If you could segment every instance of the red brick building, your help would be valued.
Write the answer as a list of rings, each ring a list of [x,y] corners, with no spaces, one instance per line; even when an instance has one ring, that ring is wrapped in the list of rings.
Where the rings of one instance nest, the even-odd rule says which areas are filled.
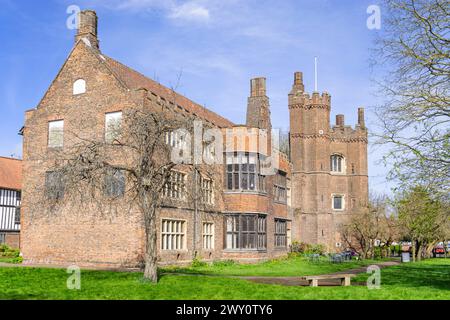
[[[272,152],[270,110],[264,78],[252,79],[245,125],[237,125],[120,63],[101,52],[97,35],[97,17],[94,11],[82,11],[74,47],[64,64],[37,107],[26,112],[23,134],[24,140],[22,239],[22,251],[25,263],[40,263],[109,266],[136,266],[140,264],[145,246],[142,218],[137,208],[129,208],[119,201],[111,205],[105,197],[105,215],[99,215],[85,210],[81,213],[74,204],[66,204],[46,209],[47,203],[35,203],[40,194],[44,193],[48,182],[55,180],[50,169],[59,160],[58,151],[68,147],[73,142],[73,133],[101,139],[107,138],[107,126],[115,121],[121,121],[123,112],[131,108],[148,108],[161,103],[171,112],[192,116],[215,128],[221,129],[224,134],[252,130],[269,132],[266,154],[251,148],[246,144],[225,151],[220,177],[215,181],[202,181],[200,188],[209,202],[197,211],[184,201],[183,190],[186,182],[193,179],[189,172],[176,171],[165,193],[166,200],[158,218],[158,258],[161,263],[184,263],[197,256],[204,260],[227,259],[253,261],[285,255],[292,240],[324,243],[335,251],[339,219],[367,200],[367,141],[362,112],[359,126],[355,131],[341,124],[332,128],[328,127],[330,107],[329,96],[319,97],[315,92],[311,99],[303,93],[300,73],[296,74],[294,88],[290,96],[291,124],[291,156]],[[274,175],[264,175],[260,160],[271,155],[279,164]],[[326,177],[324,186],[317,186],[319,170]],[[318,188],[327,200],[318,208]],[[304,128],[301,123],[320,130],[313,133]],[[126,181],[123,177],[121,188],[125,188]],[[62,186],[59,196],[65,196]],[[52,214],[41,214],[45,209]],[[322,231],[327,236],[319,237]],[[343,204],[348,201],[352,207]]]

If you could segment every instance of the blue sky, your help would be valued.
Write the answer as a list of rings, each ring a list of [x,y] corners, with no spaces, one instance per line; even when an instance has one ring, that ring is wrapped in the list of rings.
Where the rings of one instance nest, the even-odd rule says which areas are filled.
[[[16,135],[23,123],[24,111],[37,105],[72,48],[75,31],[67,28],[66,21],[70,16],[66,11],[69,5],[77,5],[82,9],[95,9],[99,17],[99,34],[101,50],[106,54],[169,86],[174,86],[180,73],[181,79],[177,91],[237,123],[245,122],[246,102],[249,92],[249,79],[258,76],[266,76],[268,94],[271,100],[272,120],[274,126],[288,131],[287,95],[291,88],[294,71],[303,71],[307,91],[313,91],[314,77],[314,56],[319,58],[318,90],[332,94],[332,123],[337,113],[346,114],[346,124],[355,125],[357,117],[357,107],[363,106],[369,109],[377,103],[369,62],[370,52],[376,30],[369,30],[365,24],[369,16],[366,11],[369,5],[376,4],[376,0],[294,0],[274,1],[252,0],[190,0],[186,1],[174,0],[94,0],[66,1],[0,0],[0,34],[1,38],[0,67],[2,78],[0,85],[0,156],[21,155],[21,137]],[[378,163],[382,150],[369,148],[369,173],[372,190],[386,191],[385,176],[386,168]],[[374,126],[377,119],[367,110],[366,120],[369,127]]]

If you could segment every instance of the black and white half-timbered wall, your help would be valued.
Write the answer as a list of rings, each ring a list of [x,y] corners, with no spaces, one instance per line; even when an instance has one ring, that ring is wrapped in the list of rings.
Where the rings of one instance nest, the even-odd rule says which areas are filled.
[[[0,244],[6,244],[11,247],[18,248],[20,247],[20,228],[21,206],[21,179],[22,175],[21,160],[9,158],[0,157]]]
[[[0,189],[0,243],[6,243],[7,233],[20,233],[20,213],[21,191],[19,190]]]

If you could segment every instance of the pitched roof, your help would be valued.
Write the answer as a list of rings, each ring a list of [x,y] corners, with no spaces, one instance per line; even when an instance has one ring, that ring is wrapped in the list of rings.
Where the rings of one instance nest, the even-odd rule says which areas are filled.
[[[136,71],[113,59],[102,54],[110,68],[121,81],[130,89],[135,89],[144,88],[153,93],[177,104],[198,117],[209,121],[215,125],[222,128],[225,127],[230,127],[234,125],[231,121],[200,105],[149,78]]]
[[[22,186],[22,161],[18,159],[2,157],[0,157],[0,188],[10,189],[17,190],[21,190]]]

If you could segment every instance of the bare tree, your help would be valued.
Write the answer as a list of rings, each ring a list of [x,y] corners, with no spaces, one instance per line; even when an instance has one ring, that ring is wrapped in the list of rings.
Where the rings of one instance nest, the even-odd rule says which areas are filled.
[[[157,217],[161,208],[172,201],[165,197],[173,180],[173,170],[177,169],[189,173],[193,178],[183,185],[177,184],[176,192],[186,192],[184,205],[199,210],[214,209],[206,205],[198,186],[204,178],[219,181],[217,167],[213,165],[194,165],[191,156],[192,149],[187,137],[177,132],[193,133],[194,118],[175,113],[166,102],[159,101],[148,105],[124,110],[120,122],[110,122],[104,137],[85,136],[82,129],[70,132],[71,142],[55,156],[56,160],[53,169],[53,179],[62,179],[64,186],[64,199],[58,198],[58,190],[53,190],[55,202],[62,201],[79,204],[92,201],[103,207],[105,201],[104,194],[109,195],[108,202],[129,206],[129,211],[136,206],[140,213],[145,229],[144,278],[154,282],[158,281],[157,266]],[[174,160],[174,151],[179,158],[188,160],[179,162]],[[184,144],[184,148],[172,148],[180,144]],[[107,210],[97,210],[101,215]],[[221,183],[215,183],[216,188]],[[91,125],[87,119],[87,126]],[[125,179],[127,184],[122,183]]]
[[[370,257],[374,257],[375,253],[374,249],[377,246],[384,250],[388,255],[389,247],[393,241],[398,239],[397,225],[395,216],[390,215],[388,209],[388,200],[386,196],[382,195],[371,194],[368,207],[352,214],[347,222],[341,226],[341,234],[348,247],[359,253],[363,259]]]
[[[381,129],[377,135],[380,143],[391,147],[385,158],[386,162],[394,165],[388,178],[398,179],[401,184],[409,187],[417,184],[426,185],[443,194],[448,193],[450,173],[450,125],[450,25],[450,0],[384,0],[383,19],[382,30],[377,38],[373,58],[374,65],[381,75],[378,82],[384,102],[376,111]]]

